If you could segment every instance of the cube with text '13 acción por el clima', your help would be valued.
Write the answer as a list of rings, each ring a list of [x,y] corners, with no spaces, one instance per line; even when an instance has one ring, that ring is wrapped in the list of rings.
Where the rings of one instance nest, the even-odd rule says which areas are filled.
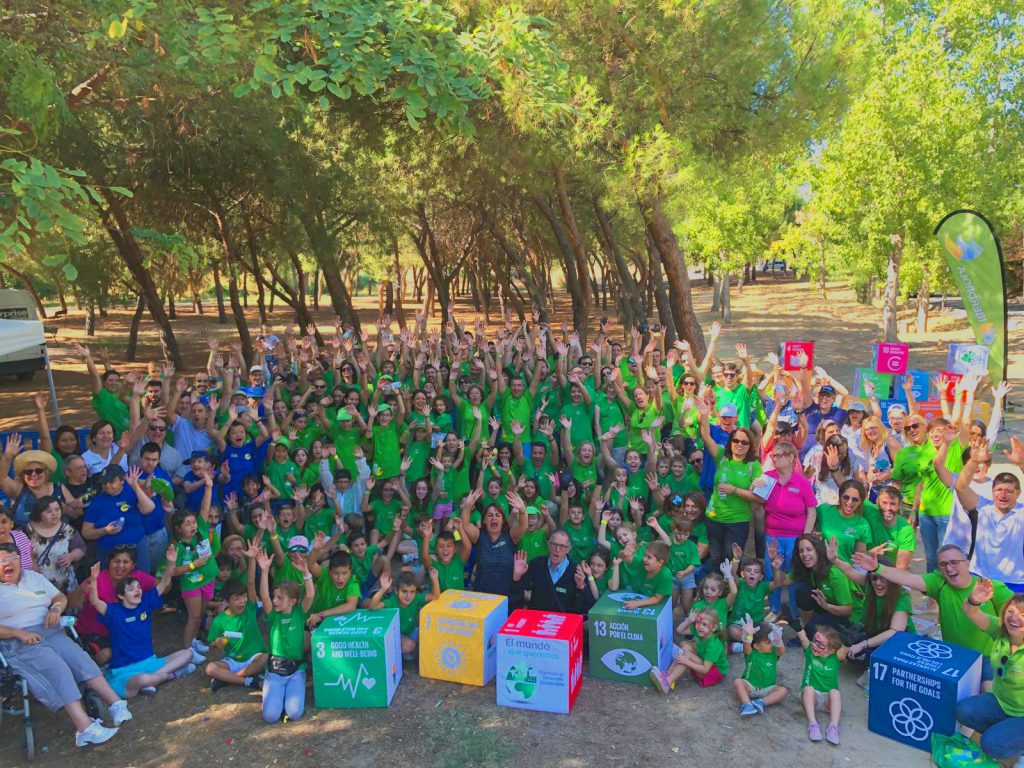
[[[569,714],[581,688],[583,651],[583,618],[579,615],[519,609],[513,613],[498,633],[497,654],[496,699],[498,705],[541,711]]]
[[[897,632],[871,655],[868,725],[871,731],[919,749],[930,750],[932,733],[951,735],[956,731],[955,708],[958,701],[978,693],[981,681],[981,656],[975,651],[956,645],[904,632]]]
[[[495,674],[497,633],[508,617],[508,601],[506,596],[460,590],[445,590],[439,599],[427,604],[420,612],[419,667],[421,677],[480,686],[487,684]]]
[[[623,604],[629,601],[646,599],[644,595],[627,592],[612,592],[604,594],[588,613],[590,673],[592,677],[624,682],[647,683],[649,669],[654,666],[666,671],[671,663],[673,653],[672,634],[673,627],[671,600],[665,600],[659,605],[630,610]]]
[[[358,610],[346,615],[328,617],[311,634],[311,650],[315,705],[320,708],[354,708],[389,707],[402,676],[401,641],[398,611],[392,608],[374,611]]]

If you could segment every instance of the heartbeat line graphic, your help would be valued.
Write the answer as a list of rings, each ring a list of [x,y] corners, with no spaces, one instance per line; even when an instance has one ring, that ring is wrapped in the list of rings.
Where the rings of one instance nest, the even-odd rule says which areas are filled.
[[[335,687],[340,686],[349,693],[352,698],[355,698],[360,683],[364,683],[369,690],[376,679],[368,677],[368,671],[364,665],[360,664],[356,677],[353,679],[346,680],[344,673],[340,673],[337,681],[333,683],[324,683],[324,687]]]

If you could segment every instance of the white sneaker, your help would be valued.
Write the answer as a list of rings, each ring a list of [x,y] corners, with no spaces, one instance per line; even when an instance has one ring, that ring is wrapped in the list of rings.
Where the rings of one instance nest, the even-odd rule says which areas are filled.
[[[192,656],[191,663],[197,665],[203,664],[207,661],[207,657],[200,653],[194,648],[190,650],[192,650]]]
[[[115,727],[120,726],[124,723],[133,719],[133,715],[128,708],[128,701],[121,699],[108,706],[108,710]]]
[[[729,652],[735,654],[742,653],[744,649],[744,643],[736,641],[731,644],[730,647]]]
[[[141,695],[155,695],[157,692],[157,688],[154,686],[148,686],[140,688],[139,693]]]
[[[177,680],[188,676],[192,674],[196,671],[197,667],[194,663],[190,663],[175,672],[172,679]]]
[[[98,720],[94,720],[87,728],[80,732],[76,733],[75,738],[76,746],[80,748],[92,744],[100,744],[104,743],[110,739],[118,732],[118,728],[107,728]]]
[[[209,646],[201,641],[198,638],[193,640],[191,644],[191,648],[193,652],[197,652],[200,654],[207,654],[209,651]]]

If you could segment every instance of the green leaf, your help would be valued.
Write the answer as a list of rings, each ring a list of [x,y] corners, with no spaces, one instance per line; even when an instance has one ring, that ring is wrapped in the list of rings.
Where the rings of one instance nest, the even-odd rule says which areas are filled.
[[[78,270],[73,264],[69,263],[65,263],[63,266],[63,272],[65,277],[68,281],[73,282],[77,280],[78,276]]]
[[[324,90],[327,84],[325,80],[314,80],[309,86],[309,90],[315,93]]]
[[[110,191],[128,198],[132,198],[133,196],[132,191],[124,187],[117,186],[109,187]]]
[[[55,267],[63,263],[67,260],[67,254],[61,253],[56,254],[52,254],[44,257],[41,261],[44,266]]]
[[[110,38],[115,39],[120,36],[120,22],[117,20],[113,20],[108,27],[107,33]]]

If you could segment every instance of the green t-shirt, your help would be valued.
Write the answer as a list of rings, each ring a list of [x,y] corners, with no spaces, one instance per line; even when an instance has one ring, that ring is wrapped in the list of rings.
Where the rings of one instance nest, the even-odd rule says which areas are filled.
[[[870,525],[864,517],[857,515],[850,517],[845,517],[836,506],[827,504],[818,504],[817,511],[816,526],[826,543],[834,536],[838,543],[837,557],[847,563],[851,563],[851,559],[858,542],[863,543],[867,549],[872,539]]]
[[[972,649],[983,655],[989,655],[992,649],[993,641],[991,637],[980,629],[975,624],[963,611],[963,604],[977,581],[977,577],[972,575],[970,585],[959,589],[951,586],[939,572],[933,572],[922,575],[925,586],[925,593],[937,601],[943,640]],[[993,599],[979,607],[981,611],[997,618],[1004,606],[1013,594],[1003,583],[993,581],[994,593]]]
[[[840,665],[839,657],[835,652],[823,657],[815,656],[809,644],[804,650],[805,660],[805,668],[801,687],[811,686],[815,691],[823,693],[838,689],[838,672]]]
[[[921,452],[919,474],[922,484],[920,512],[931,517],[948,516],[952,513],[953,499],[953,489],[945,485],[934,468],[933,461],[937,452],[929,440]],[[949,446],[945,467],[952,473],[957,474],[963,470],[962,454],[963,449],[959,440],[955,438]]]
[[[578,405],[568,401],[562,408],[560,415],[571,419],[572,423],[569,435],[570,444],[575,448],[585,442],[594,442],[592,408],[581,401]]]
[[[501,408],[501,418],[502,440],[511,443],[515,438],[511,430],[513,421],[519,421],[525,430],[520,438],[523,444],[532,442],[532,417],[534,405],[528,389],[518,398],[512,396],[510,392],[506,393]]]
[[[687,464],[686,468],[682,477],[678,478],[670,474],[659,483],[668,487],[671,494],[676,494],[684,496],[690,493],[699,491],[699,476],[691,465]]]
[[[477,420],[473,413],[474,406],[472,406],[468,399],[463,399],[458,406],[458,412],[460,416],[460,435],[468,442],[472,437],[476,428]],[[487,424],[490,417],[490,413],[485,403],[482,402],[477,408],[479,409],[483,423],[481,430],[481,440],[485,440],[487,436]]]
[[[414,440],[409,443],[406,456],[410,461],[410,465],[406,475],[407,482],[412,483],[427,476],[428,472],[428,462],[431,455],[430,444],[429,440],[418,441]]]
[[[418,591],[410,604],[406,606],[401,605],[396,595],[393,591],[383,601],[384,607],[398,610],[399,616],[400,634],[409,637],[418,627],[420,610],[426,605],[426,596]]]
[[[182,566],[199,559],[200,555],[198,547],[203,543],[209,546],[211,554],[204,564],[179,576],[179,585],[182,591],[190,591],[200,589],[210,582],[215,581],[219,571],[215,558],[220,551],[220,540],[219,535],[215,533],[211,543],[208,525],[201,517],[197,517],[197,534],[190,542],[184,543],[178,540],[175,545],[177,552],[175,566]]]
[[[361,558],[357,558],[353,553],[351,556],[353,578],[361,585],[366,583],[370,576],[370,570],[374,559],[377,555],[380,548],[376,545],[368,545],[364,554]]]
[[[913,621],[913,611],[911,603],[910,594],[900,587],[891,584],[889,589],[899,589],[899,594],[893,612],[905,612],[908,616],[907,625],[905,631],[912,634],[916,634],[916,627]],[[866,615],[866,605],[869,601],[874,603],[876,622],[881,617],[885,598],[877,595],[869,585],[864,596],[865,608],[862,615]],[[877,634],[889,630],[889,625],[864,628],[870,634]]]
[[[1013,652],[1009,637],[999,634],[999,626],[997,621],[991,621],[989,629],[993,642],[990,657],[995,674],[992,691],[1002,709],[1008,716],[1018,718],[1024,717],[1024,645]]]
[[[648,451],[647,444],[643,441],[642,431],[652,429],[652,423],[660,414],[657,404],[652,397],[646,408],[633,407],[630,414],[628,429],[628,440],[627,444],[629,449],[638,451],[642,455],[646,455]]]
[[[645,574],[642,563],[646,550],[646,543],[637,541],[633,562],[622,561],[619,568],[619,591],[638,591],[645,578]],[[610,552],[612,559],[621,555],[622,548],[617,541],[611,541],[610,546]]]
[[[382,538],[389,536],[393,531],[395,527],[395,520],[396,516],[400,511],[402,505],[402,501],[399,497],[395,496],[389,502],[380,497],[372,498],[369,505],[374,515],[374,527],[379,533]]]
[[[749,522],[752,518],[752,503],[734,493],[724,494],[718,490],[718,485],[722,483],[732,485],[738,489],[749,490],[754,481],[762,475],[762,465],[756,461],[746,462],[723,458],[717,465],[714,483],[715,487],[711,494],[711,504],[706,517],[719,523],[726,524]]]
[[[237,661],[246,661],[256,654],[266,652],[267,648],[259,628],[257,610],[254,603],[248,602],[243,613],[236,616],[227,609],[216,615],[211,622],[207,640],[211,644],[223,636],[227,641],[223,650],[225,657]],[[227,636],[227,632],[241,637]]]
[[[344,428],[339,426],[330,428],[329,435],[336,448],[337,457],[341,462],[343,467],[351,473],[352,478],[358,477],[358,468],[353,449],[363,444],[362,431],[355,427]],[[354,420],[347,423],[353,424]]]
[[[913,503],[920,478],[921,455],[924,447],[912,444],[908,444],[898,451],[893,462],[891,479],[899,483],[904,503],[909,505]]]
[[[750,392],[743,384],[739,384],[731,390],[717,386],[713,387],[717,405],[719,411],[725,404],[733,404],[737,410],[737,425],[741,427],[750,427]]]
[[[576,563],[582,563],[588,561],[594,551],[596,544],[596,534],[591,519],[585,514],[582,523],[577,527],[567,520],[563,529],[569,537],[571,546],[570,559]]]
[[[824,580],[820,581],[813,575],[810,582],[811,589],[819,589],[829,604],[842,606],[853,605],[853,598],[851,590],[851,582],[837,567],[831,566]]]
[[[393,420],[386,426],[375,424],[373,428],[374,468],[373,473],[375,477],[387,479],[399,476],[401,465],[401,453],[399,441],[397,423]]]
[[[280,494],[282,498],[288,499],[292,498],[294,483],[298,481],[300,477],[300,471],[297,465],[293,461],[289,460],[282,462],[271,460],[266,467],[266,473],[273,486]],[[289,473],[294,478],[294,482],[286,477]]]
[[[269,630],[269,646],[271,655],[301,662],[304,654],[305,626],[307,615],[298,602],[288,614],[273,611],[266,617]]]
[[[750,653],[746,657],[744,671],[742,676],[754,689],[764,689],[769,688],[777,684],[777,667],[778,655],[774,648],[767,652],[763,652],[752,648]]]
[[[729,672],[729,663],[726,648],[719,632],[714,632],[704,639],[698,633],[694,635],[694,645],[700,658],[707,662],[711,662],[723,676]]]
[[[465,564],[457,552],[448,564],[443,564],[437,556],[432,557],[432,563],[438,572],[440,588],[442,592],[451,589],[465,589]]]
[[[94,392],[91,399],[93,408],[99,419],[109,421],[113,426],[115,440],[119,439],[122,433],[130,429],[130,415],[128,405],[113,393],[102,387],[98,392]]]
[[[546,527],[542,527],[532,531],[526,531],[522,536],[517,546],[518,551],[525,552],[528,562],[536,557],[547,553],[547,548],[548,532]]]
[[[763,579],[751,589],[743,578],[738,578],[737,583],[737,594],[730,613],[730,621],[734,623],[741,622],[748,613],[755,623],[763,621],[765,614],[765,601],[771,589],[768,581]]]
[[[695,602],[693,606],[693,611],[703,610],[709,608],[715,610],[719,617],[720,626],[724,628],[727,624],[729,609],[727,598],[723,596],[715,600],[713,603],[709,604],[703,597]]]
[[[330,537],[334,526],[334,518],[333,511],[329,508],[323,508],[319,512],[311,513],[304,522],[304,531],[310,542],[312,542],[318,532],[323,532],[325,536]]]
[[[673,575],[678,573],[691,566],[695,568],[700,566],[700,562],[696,543],[695,543],[692,536],[680,543],[673,542],[670,546],[670,556],[668,564],[668,568]]]
[[[347,602],[353,597],[358,599],[361,595],[359,583],[353,574],[341,588],[336,587],[330,576],[328,568],[324,567],[315,583],[315,591],[313,603],[311,607],[311,613],[318,613],[332,609]]]
[[[642,582],[638,591],[646,596],[650,597],[659,595],[671,597],[673,587],[672,580],[672,574],[667,567],[663,566],[652,576],[644,572],[644,577]]]
[[[594,396],[594,407],[597,411],[601,433],[605,434],[615,425],[625,426],[626,422],[622,412],[621,405],[616,398],[610,398],[602,392]],[[624,428],[612,438],[612,448],[622,448],[628,444],[628,434]]]
[[[892,548],[886,551],[887,556],[894,558],[898,552],[903,551],[915,552],[916,548],[916,534],[913,526],[904,518],[897,513],[893,527],[886,527],[880,511],[877,506],[866,502],[864,506],[864,517],[868,522],[871,532],[871,539],[869,547],[875,547],[884,544],[893,544]]]

